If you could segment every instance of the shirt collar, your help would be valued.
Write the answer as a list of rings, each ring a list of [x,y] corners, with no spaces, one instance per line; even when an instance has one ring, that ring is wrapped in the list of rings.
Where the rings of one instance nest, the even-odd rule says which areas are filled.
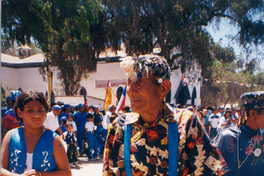
[[[130,117],[126,120],[126,124],[132,123],[135,122],[142,126],[147,128],[150,127],[154,127],[158,125],[159,123],[159,122],[176,123],[176,121],[175,114],[173,109],[168,103],[164,103],[163,109],[161,114],[154,120],[152,124],[150,124],[146,123],[140,115],[134,116],[136,115],[134,115]],[[138,118],[135,119],[135,117],[136,117]],[[134,118],[134,121],[133,119]]]

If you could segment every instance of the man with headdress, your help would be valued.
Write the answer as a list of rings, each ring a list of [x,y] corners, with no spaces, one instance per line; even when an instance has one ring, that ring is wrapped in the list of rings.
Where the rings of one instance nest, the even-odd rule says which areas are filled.
[[[219,134],[216,140],[216,145],[219,149],[225,159],[230,170],[224,175],[228,176],[232,176],[237,175],[237,176],[260,175],[264,175],[264,138],[263,140],[264,132],[264,91],[259,92],[254,92],[242,94],[240,98],[241,100],[241,118],[240,123],[238,127],[235,126],[228,129]]]
[[[164,99],[171,87],[170,78],[170,69],[166,61],[163,57],[155,55],[144,55],[137,58],[127,57],[120,63],[128,77],[127,84],[127,93],[131,102],[132,113],[122,114],[126,118],[125,123],[120,123],[120,119],[125,119],[118,117],[115,121],[109,125],[109,128],[105,147],[104,156],[103,175],[177,175],[186,175],[190,174],[199,175],[219,175],[224,173],[223,168],[225,162],[217,148],[211,145],[208,137],[201,123],[193,112],[186,110],[177,110],[177,115],[169,104],[164,101]]]

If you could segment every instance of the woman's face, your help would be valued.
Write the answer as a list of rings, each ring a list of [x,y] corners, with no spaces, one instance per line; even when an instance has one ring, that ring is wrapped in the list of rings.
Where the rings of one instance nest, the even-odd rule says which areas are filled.
[[[23,123],[25,127],[26,128],[30,128],[34,129],[42,127],[43,123],[44,124],[46,117],[46,111],[44,107],[39,101],[35,100],[36,101],[31,101],[29,102],[24,106],[24,110],[22,112],[19,108],[17,109],[19,118],[21,118],[23,119]]]
[[[197,115],[200,120],[202,118],[202,114],[199,112],[197,112]]]

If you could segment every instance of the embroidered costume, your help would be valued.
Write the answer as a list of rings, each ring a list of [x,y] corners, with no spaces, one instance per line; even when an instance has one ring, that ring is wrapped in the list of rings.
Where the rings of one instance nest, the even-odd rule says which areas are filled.
[[[144,122],[140,115],[133,113],[127,116],[125,124],[132,124],[131,142],[130,149],[130,162],[133,175],[168,175],[169,166],[168,135],[168,123],[176,123],[173,109],[167,104],[164,105],[163,113],[150,125]],[[197,117],[191,112],[187,110],[177,110],[178,136],[179,136],[178,151],[178,163],[178,175],[185,175],[194,173],[194,175],[220,175],[225,173],[224,168],[226,164],[218,149],[210,144],[209,138],[205,132]],[[121,118],[117,118],[113,123],[109,125],[109,128],[104,155],[103,175],[126,175],[124,164],[124,128],[118,120]]]
[[[238,140],[238,128],[234,127],[224,131],[224,132],[220,133],[216,140],[216,144],[219,149],[221,153],[225,159],[230,170],[225,174],[226,176],[245,175],[245,176],[252,175],[264,175],[264,138],[263,140],[264,133],[264,129],[254,130],[251,129],[244,124],[240,127],[239,142],[239,149],[237,148]],[[238,159],[237,155],[238,151],[239,150],[240,169],[238,169]]]
[[[55,133],[50,130],[44,130],[44,131],[38,142],[35,147],[33,154],[33,164],[32,168],[38,171],[42,171],[49,172],[57,170],[57,166],[53,155],[53,141],[56,135],[56,133]],[[26,161],[27,149],[23,131],[23,128],[17,128],[12,130],[11,137],[9,143],[9,153],[10,159],[9,168],[8,170],[14,173],[22,174],[26,168]]]

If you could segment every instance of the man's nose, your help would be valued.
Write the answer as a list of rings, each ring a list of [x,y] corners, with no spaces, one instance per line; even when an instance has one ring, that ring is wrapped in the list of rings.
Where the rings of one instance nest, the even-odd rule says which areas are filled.
[[[39,117],[40,116],[40,112],[39,111],[35,111],[34,114],[35,117]]]

